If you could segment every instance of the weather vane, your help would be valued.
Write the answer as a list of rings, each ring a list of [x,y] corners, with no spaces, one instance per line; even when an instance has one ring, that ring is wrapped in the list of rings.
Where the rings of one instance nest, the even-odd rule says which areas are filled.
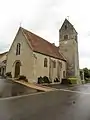
[[[69,20],[69,16],[67,16],[68,21]]]
[[[20,28],[22,25],[22,20],[20,23]]]

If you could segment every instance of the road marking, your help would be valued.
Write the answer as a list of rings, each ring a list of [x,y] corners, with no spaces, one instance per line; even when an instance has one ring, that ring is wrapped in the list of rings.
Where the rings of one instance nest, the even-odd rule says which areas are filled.
[[[59,90],[57,88],[56,90],[43,92],[32,93],[23,95],[13,96],[4,98],[0,98],[0,102],[2,100],[9,100],[12,99],[10,100],[15,99],[22,98],[30,96],[38,95],[47,93]]]
[[[30,96],[44,94],[48,92],[38,92],[40,93],[35,93],[23,95],[16,96],[4,98],[0,98],[0,102],[2,100],[9,100],[22,98]],[[69,92],[81,94],[90,95],[90,93],[82,92],[78,91],[74,91],[65,89],[58,89],[54,91],[60,91]],[[47,91],[50,93],[51,92],[55,92],[53,91]]]
[[[71,92],[75,93],[84,94],[90,95],[90,93],[83,92],[70,90],[68,89],[59,89],[60,91]]]
[[[90,85],[86,84],[83,85],[85,86],[89,86],[90,88]]]
[[[6,100],[15,99],[22,98],[34,95],[37,95],[42,94],[47,92],[38,92],[40,93],[35,93],[22,95],[14,96],[4,98],[0,98],[0,102],[2,100]],[[51,92],[51,91],[50,90],[50,92]]]
[[[75,88],[79,86],[69,86],[63,89],[67,90],[65,89]],[[58,89],[59,89],[59,88],[58,87]]]
[[[77,91],[69,90],[69,88],[64,88],[66,89],[56,89],[52,91],[42,92],[32,93],[23,95],[15,96],[4,98],[0,98],[0,102],[2,100],[11,100],[9,99],[13,100],[11,99],[17,99],[26,97],[36,95],[44,94],[48,92],[60,91],[69,92],[81,94],[90,95],[90,93],[83,92]],[[72,86],[72,88],[76,87],[78,86]],[[90,86],[90,85],[86,85],[86,86]]]

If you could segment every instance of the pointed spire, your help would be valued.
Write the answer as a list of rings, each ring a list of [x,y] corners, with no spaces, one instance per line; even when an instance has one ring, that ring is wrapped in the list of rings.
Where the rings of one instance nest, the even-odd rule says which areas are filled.
[[[70,25],[76,32],[77,34],[77,32],[74,27],[69,20],[69,16],[67,16],[67,19],[66,17],[60,29],[58,30],[61,31],[63,26],[63,25],[67,23],[67,24],[71,24]]]

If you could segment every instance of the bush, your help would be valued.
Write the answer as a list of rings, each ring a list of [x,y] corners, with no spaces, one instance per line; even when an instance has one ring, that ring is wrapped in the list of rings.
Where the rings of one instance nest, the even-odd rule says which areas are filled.
[[[19,80],[25,80],[23,81],[28,82],[28,79],[27,81],[26,76],[22,75],[20,75],[19,78]]]
[[[38,84],[47,83],[51,83],[48,78],[47,76],[41,77],[42,76],[38,77]]]
[[[86,83],[90,83],[90,78],[85,78]]]
[[[22,75],[20,75],[19,78],[19,80],[25,80],[26,78],[26,76]]]
[[[43,79],[44,83],[50,83],[50,82],[47,76],[44,76]]]
[[[72,78],[68,78],[69,85],[70,84],[77,84],[77,81],[78,79],[74,77]]]
[[[38,77],[38,84],[40,84],[44,82],[42,77],[40,77],[42,76]]]
[[[11,72],[7,72],[6,75],[8,77],[12,78]]]
[[[57,77],[56,79],[55,77],[54,82],[60,82],[60,81]]]

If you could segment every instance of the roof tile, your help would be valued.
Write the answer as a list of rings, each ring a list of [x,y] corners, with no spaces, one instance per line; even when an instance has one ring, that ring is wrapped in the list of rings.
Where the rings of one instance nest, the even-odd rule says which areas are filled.
[[[42,38],[27,30],[23,28],[22,29],[25,35],[29,41],[33,49],[33,51],[38,52],[44,54],[48,56],[51,56],[55,58],[60,59],[65,61],[65,57],[64,59],[63,55],[61,55],[60,51],[59,53],[59,48],[49,42]]]

